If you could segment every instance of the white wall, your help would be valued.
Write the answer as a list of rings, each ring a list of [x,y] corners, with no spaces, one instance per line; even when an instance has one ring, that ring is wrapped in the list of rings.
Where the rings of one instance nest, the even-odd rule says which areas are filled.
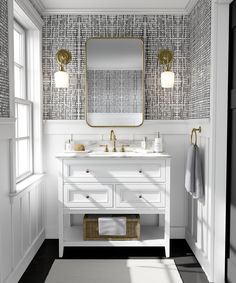
[[[12,173],[13,165],[11,151],[12,151],[11,142],[14,137],[15,127],[15,123],[14,119],[0,119],[0,203],[0,283],[17,283],[29,263],[42,243],[45,237],[44,235],[43,196],[44,185],[41,179],[37,182],[30,186],[24,191],[10,195],[12,188]]]
[[[172,155],[171,182],[171,234],[172,238],[185,238],[185,228],[187,221],[187,217],[186,194],[184,188],[184,180],[185,168],[186,150],[189,144],[189,135],[191,131],[189,124],[185,121],[145,121],[141,127],[133,128],[114,128],[119,143],[122,140],[142,140],[146,135],[149,141],[154,140],[158,131],[162,132],[164,139],[166,151]],[[91,141],[99,141],[100,144],[104,144],[109,138],[111,128],[92,128],[88,126],[85,121],[46,121],[44,124],[44,158],[45,170],[47,174],[46,185],[47,188],[46,193],[46,238],[58,238],[58,233],[57,224],[58,220],[57,215],[57,164],[56,155],[64,150],[64,142],[72,136],[69,135],[73,134],[74,139],[84,142]]]
[[[212,221],[213,197],[213,189],[209,184],[209,152],[211,127],[209,120],[193,120],[191,121],[145,121],[141,127],[135,128],[114,128],[118,140],[128,140],[132,142],[135,140],[142,140],[146,135],[149,141],[153,141],[156,136],[157,131],[161,132],[164,139],[165,151],[172,155],[171,170],[171,238],[186,238],[196,255],[208,277],[212,279],[213,265],[213,231],[214,225]],[[44,160],[46,173],[47,173],[45,198],[46,204],[46,221],[45,225],[46,233],[46,238],[58,238],[57,195],[57,161],[55,156],[64,150],[64,142],[71,138],[72,133],[74,139],[86,143],[89,141],[97,141],[101,144],[107,143],[111,128],[92,128],[88,126],[85,121],[46,121],[44,124]],[[202,126],[202,132],[199,136],[198,141],[202,158],[203,173],[205,186],[205,195],[204,202],[194,201],[187,193],[184,187],[185,165],[187,150],[190,143],[190,136],[192,128]]]
[[[209,280],[213,282],[213,254],[214,232],[213,214],[214,204],[214,190],[210,183],[210,174],[209,170],[210,166],[210,124],[206,124],[202,126],[203,130],[201,134],[198,139],[198,145],[200,149],[201,158],[203,171],[204,187],[204,198],[200,200],[193,199],[189,194],[186,194],[188,221],[187,219],[186,232],[186,239],[191,248],[195,254],[203,269],[207,275]],[[192,128],[194,125],[192,123]],[[188,125],[191,126],[191,123]]]

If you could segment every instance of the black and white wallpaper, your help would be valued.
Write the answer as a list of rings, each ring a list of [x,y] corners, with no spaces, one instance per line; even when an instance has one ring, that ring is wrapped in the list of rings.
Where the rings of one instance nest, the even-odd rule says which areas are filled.
[[[93,37],[140,37],[144,39],[145,59],[145,119],[187,119],[188,115],[189,95],[189,29],[189,16],[163,15],[148,16],[138,15],[53,15],[43,17],[45,24],[43,30],[43,68],[44,80],[43,84],[44,90],[44,119],[85,119],[85,44],[87,39]],[[160,77],[162,69],[157,59],[157,52],[163,48],[169,48],[173,50],[175,54],[173,67],[176,77],[175,87],[172,89],[162,89],[160,83]],[[55,89],[53,76],[58,67],[55,58],[56,51],[61,48],[65,48],[70,50],[72,54],[72,62],[66,67],[70,75],[70,85],[69,89]]]
[[[43,41],[43,78],[44,100],[44,119],[60,119],[64,120],[85,119],[85,66],[86,62],[85,45],[87,39],[93,37],[140,37],[144,39],[145,57],[145,83],[144,87],[145,103],[145,119],[150,120],[158,119],[169,120],[196,118],[208,118],[210,105],[210,59],[211,39],[210,35],[211,25],[211,0],[199,0],[190,15],[82,15],[54,15],[44,16]],[[72,62],[66,67],[70,75],[70,85],[68,89],[55,89],[54,84],[54,72],[59,68],[54,56],[59,48],[69,49],[72,54]],[[173,89],[163,89],[160,84],[160,79],[162,68],[157,59],[158,51],[163,48],[168,48],[174,50],[174,60],[172,68],[175,74],[175,84]]]
[[[199,0],[194,8],[190,14],[190,79],[190,83],[191,89],[190,89],[189,112],[189,118],[206,118],[210,117],[210,79],[211,57],[211,1],[207,0]]]
[[[0,117],[9,117],[10,113],[9,112],[9,75],[8,66],[9,62],[8,57],[8,1],[6,0],[1,0],[0,3]]]

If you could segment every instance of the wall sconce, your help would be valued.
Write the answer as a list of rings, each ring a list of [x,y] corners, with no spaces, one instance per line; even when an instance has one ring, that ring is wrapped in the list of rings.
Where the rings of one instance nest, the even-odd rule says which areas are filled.
[[[174,57],[173,51],[172,51],[168,49],[163,49],[159,51],[158,58],[160,62],[160,64],[164,65],[164,70],[161,74],[161,86],[164,88],[173,88],[174,84],[174,80],[175,78],[174,74],[171,70],[170,68],[173,60],[173,55]]]
[[[58,88],[68,88],[69,84],[69,76],[67,72],[65,71],[64,66],[68,64],[71,60],[72,57],[70,52],[69,51],[64,49],[60,49],[56,54],[56,58],[59,65],[59,71],[55,72],[54,76],[55,82],[55,87]]]

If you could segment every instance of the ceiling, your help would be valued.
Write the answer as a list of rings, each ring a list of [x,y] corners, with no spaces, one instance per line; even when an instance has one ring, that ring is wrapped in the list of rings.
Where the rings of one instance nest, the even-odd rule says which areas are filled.
[[[57,13],[82,11],[114,11],[114,12],[118,11],[141,12],[155,13],[159,11],[163,11],[166,12],[170,11],[177,12],[181,12],[188,11],[188,9],[196,3],[196,0],[134,0],[32,0],[40,9],[42,13]]]

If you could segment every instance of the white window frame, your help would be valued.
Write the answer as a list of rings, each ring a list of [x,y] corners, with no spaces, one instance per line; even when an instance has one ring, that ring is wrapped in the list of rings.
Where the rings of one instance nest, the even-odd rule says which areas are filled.
[[[15,141],[11,142],[12,163],[11,174],[12,183],[11,184],[11,193],[18,193],[27,188],[28,180],[34,179],[35,175],[44,174],[43,159],[43,99],[42,95],[43,91],[42,78],[42,30],[44,23],[40,15],[33,6],[29,0],[15,0],[13,2],[9,1],[10,13],[9,20],[9,69],[11,82],[10,87],[11,116],[15,117],[14,112],[15,108],[14,83],[14,67],[13,56],[14,52],[13,47],[13,19],[23,26],[26,32],[26,40],[25,42],[27,50],[26,58],[27,66],[26,74],[27,78],[26,86],[27,90],[28,100],[33,102],[33,106],[32,115],[33,119],[32,140],[32,146],[33,158],[32,162],[33,166],[33,175],[20,182],[16,183],[16,171],[15,167],[16,161],[16,150]]]
[[[18,141],[23,140],[28,140],[29,142],[29,149],[28,147],[29,153],[28,151],[29,157],[29,171],[17,176],[16,178],[16,183],[17,183],[32,175],[33,173],[33,146],[32,129],[33,131],[32,125],[33,127],[32,119],[33,117],[32,112],[33,108],[33,104],[31,101],[18,98],[15,98],[15,105],[18,104],[26,105],[29,106],[29,120],[28,129],[29,131],[28,136],[20,137],[16,137],[15,140],[16,147],[18,147],[18,150],[15,152],[19,152]],[[19,171],[19,166],[20,168],[19,162],[19,158],[16,158],[16,160],[18,164],[16,164],[16,172]],[[18,118],[18,113],[16,113],[17,115]],[[18,126],[18,123],[15,124]],[[15,110],[16,111],[17,111],[16,107]]]
[[[14,21],[14,29],[22,35],[22,54],[19,55],[22,56],[22,65],[17,63],[14,60],[14,65],[23,69],[22,75],[21,79],[22,79],[21,89],[20,91],[22,95],[21,99],[20,97],[15,97],[15,111],[17,111],[16,106],[18,104],[26,105],[29,106],[29,113],[28,120],[29,124],[27,125],[29,132],[28,131],[28,136],[22,137],[20,137],[16,136],[15,141],[15,147],[18,147],[18,141],[23,140],[28,140],[29,142],[28,154],[29,160],[28,159],[29,165],[29,170],[20,175],[18,175],[19,170],[20,166],[19,161],[19,157],[18,159],[16,155],[16,183],[18,183],[23,180],[32,175],[33,173],[33,115],[32,113],[33,109],[33,105],[32,101],[28,100],[27,85],[27,62],[26,57],[27,59],[26,37],[26,30],[16,21]],[[17,151],[16,149],[16,154],[19,154],[19,147]],[[18,128],[18,122],[16,125],[17,125]],[[17,112],[17,116],[18,118],[18,114]]]

